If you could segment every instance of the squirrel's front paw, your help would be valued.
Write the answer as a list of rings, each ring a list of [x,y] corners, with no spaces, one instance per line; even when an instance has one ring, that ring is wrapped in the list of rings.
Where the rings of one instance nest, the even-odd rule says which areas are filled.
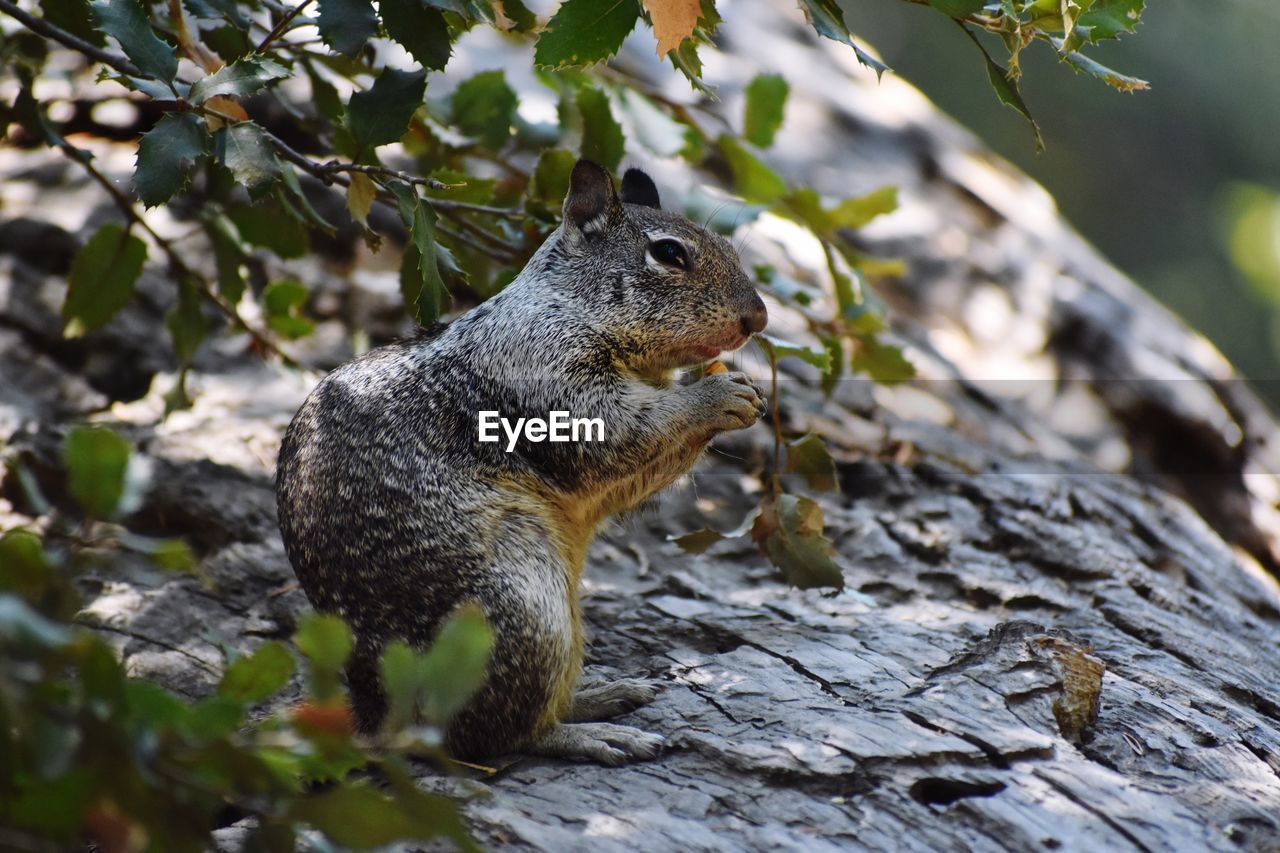
[[[749,376],[741,372],[727,372],[705,376],[693,386],[703,397],[704,413],[698,426],[709,431],[711,437],[721,432],[749,427],[757,421],[767,410],[767,402],[760,388],[754,384]]]

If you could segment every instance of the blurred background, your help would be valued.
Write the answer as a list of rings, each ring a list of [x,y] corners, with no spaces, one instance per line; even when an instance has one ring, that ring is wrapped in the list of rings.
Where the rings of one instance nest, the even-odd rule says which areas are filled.
[[[1260,381],[1280,379],[1280,47],[1280,0],[1149,0],[1136,35],[1092,48],[1090,55],[1115,70],[1150,81],[1151,90],[1128,95],[1058,65],[1047,45],[1035,43],[1023,53],[1023,94],[1043,133],[1048,150],[1038,155],[1025,120],[995,99],[974,45],[952,23],[932,9],[891,0],[842,0],[851,29],[875,46],[889,65],[992,147],[1044,185],[1054,195],[1067,218],[1112,261],[1210,338],[1274,406],[1280,405],[1280,382]]]

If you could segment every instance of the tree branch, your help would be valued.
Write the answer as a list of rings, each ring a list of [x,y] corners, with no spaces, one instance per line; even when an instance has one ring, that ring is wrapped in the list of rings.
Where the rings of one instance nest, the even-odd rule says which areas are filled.
[[[323,179],[323,175],[344,172],[350,173],[357,172],[372,176],[401,181],[411,185],[424,186],[430,189],[441,190],[452,188],[451,186],[433,178],[424,178],[413,176],[403,172],[377,165],[369,165],[350,163],[344,163],[335,159],[323,164],[316,164],[319,170],[314,173]]]
[[[427,186],[432,189],[449,189],[450,185],[431,178],[424,178],[387,167],[345,163],[334,161],[323,163],[312,160],[299,152],[266,128],[260,128],[265,136],[285,159],[327,184],[335,183],[346,188],[351,180],[342,173],[359,172],[386,179],[402,181],[411,185]],[[429,200],[434,208],[447,214],[456,211],[478,213],[516,220],[525,218],[522,212],[515,209],[435,198]],[[242,120],[202,105],[195,108],[198,112],[215,117],[230,125]]]
[[[36,17],[28,13],[9,0],[0,0],[0,10],[6,13],[34,32],[72,49],[94,60],[107,65],[128,76],[147,77],[125,57],[100,48],[54,25],[42,18]]]
[[[274,41],[282,36],[290,24],[313,0],[302,0],[299,4],[292,9],[274,26],[256,48],[256,52],[261,53]]]
[[[136,209],[132,201],[90,162],[84,151],[64,141],[57,146],[67,157],[80,165],[97,183],[103,187],[126,217],[144,230],[165,254],[174,273],[198,284],[197,289],[204,298],[212,304],[236,327],[246,332],[255,343],[266,351],[280,358],[285,365],[296,368],[301,366],[264,334],[250,326],[223,297],[209,289],[207,282],[183,261],[179,252],[168,239],[160,236]]]

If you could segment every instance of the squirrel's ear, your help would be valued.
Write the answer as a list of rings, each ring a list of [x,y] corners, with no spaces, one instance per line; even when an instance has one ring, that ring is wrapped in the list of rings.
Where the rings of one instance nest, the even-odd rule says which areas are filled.
[[[625,173],[621,185],[621,200],[625,203],[647,206],[656,209],[660,209],[660,200],[658,191],[652,179],[644,172],[638,169],[632,168]]]
[[[603,231],[612,217],[619,210],[620,205],[611,176],[605,169],[593,162],[584,159],[577,162],[571,172],[569,189],[564,202],[563,216],[566,223],[587,234]]]

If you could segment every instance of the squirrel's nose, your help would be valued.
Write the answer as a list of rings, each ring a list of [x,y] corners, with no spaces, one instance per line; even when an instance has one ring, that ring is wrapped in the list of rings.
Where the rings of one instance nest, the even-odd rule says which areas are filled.
[[[768,318],[765,304],[758,294],[755,294],[752,306],[741,316],[741,326],[744,334],[749,335],[762,331],[766,326]]]

